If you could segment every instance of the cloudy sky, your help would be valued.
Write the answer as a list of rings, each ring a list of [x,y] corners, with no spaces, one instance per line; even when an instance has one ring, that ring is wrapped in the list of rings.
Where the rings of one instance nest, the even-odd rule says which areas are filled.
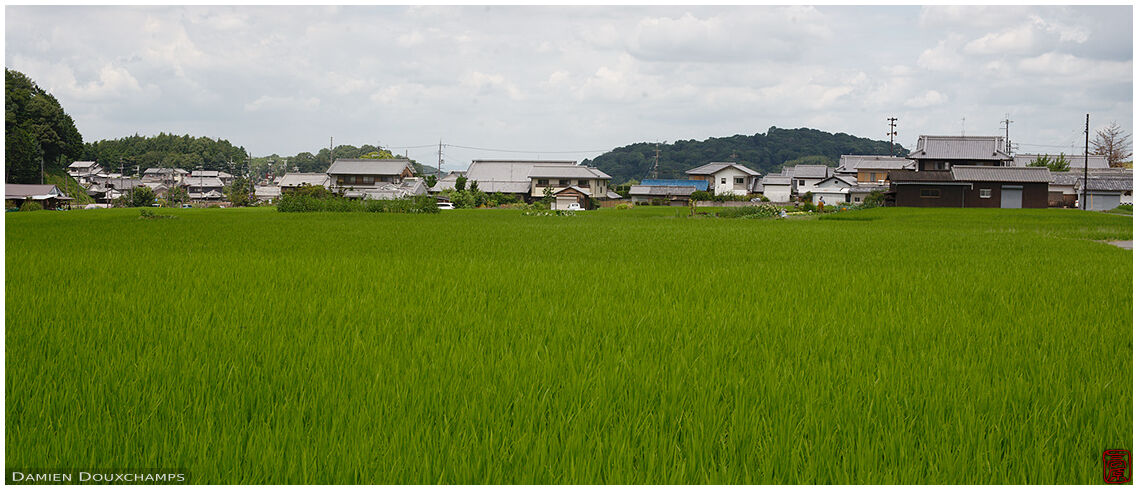
[[[1022,152],[1081,151],[1084,114],[1091,113],[1092,130],[1113,121],[1133,130],[1133,7],[770,7],[393,7],[54,7],[10,6],[6,8],[6,66],[23,72],[57,96],[87,141],[162,132],[223,137],[257,155],[289,155],[325,147],[332,135],[338,144],[381,144],[396,150],[444,142],[444,168],[465,168],[474,158],[587,158],[624,144],[765,132],[768,127],[807,127],[884,140],[889,116],[899,117],[898,141],[911,149],[919,134],[1002,134],[1001,120],[1010,115],[1012,139]],[[434,163],[437,148],[409,148],[412,158]],[[519,151],[503,152],[468,149],[459,146]]]

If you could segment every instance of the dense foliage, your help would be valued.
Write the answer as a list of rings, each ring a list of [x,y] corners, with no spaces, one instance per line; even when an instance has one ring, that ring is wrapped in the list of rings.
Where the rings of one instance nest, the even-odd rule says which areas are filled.
[[[140,171],[154,167],[180,168],[190,170],[201,168],[207,170],[220,170],[236,175],[243,175],[246,170],[248,155],[243,147],[233,145],[228,140],[160,133],[156,136],[141,136],[137,134],[113,140],[101,140],[84,144],[83,159],[97,162],[105,168],[116,170],[122,168],[125,173],[132,174],[137,166]]]
[[[771,126],[765,134],[743,135],[708,139],[703,141],[681,140],[670,144],[638,143],[614,149],[591,160],[585,159],[582,164],[595,166],[612,176],[614,185],[635,179],[639,180],[648,177],[654,163],[656,149],[660,149],[658,178],[686,178],[685,170],[716,161],[733,161],[747,166],[764,174],[775,172],[785,163],[806,157],[796,163],[809,163],[835,165],[842,154],[889,155],[889,142],[856,137],[843,133],[834,134],[812,129],[782,129]],[[908,151],[898,144],[893,148],[896,154],[907,155]]]
[[[113,204],[117,207],[148,207],[152,205],[156,202],[156,196],[153,190],[146,186],[139,186],[125,192],[122,196],[115,199]]]
[[[15,70],[6,69],[6,105],[5,161],[6,183],[39,183],[41,160],[45,171],[63,169],[82,154],[83,142],[73,120],[63,109],[55,97],[39,87],[29,77]]]
[[[1070,162],[1066,159],[1065,154],[1060,153],[1060,155],[1053,159],[1046,155],[1040,155],[1031,162],[1026,165],[1030,167],[1045,167],[1054,172],[1064,172],[1070,170]]]
[[[394,153],[388,149],[368,144],[359,146],[347,145],[337,145],[331,153],[328,148],[322,148],[315,153],[307,152],[302,152],[292,156],[283,156],[276,154],[252,158],[250,162],[250,168],[254,175],[261,176],[270,175],[282,175],[288,172],[295,172],[318,173],[326,171],[334,159],[370,158],[375,159],[406,158],[406,155]],[[423,165],[412,159],[413,167],[418,175],[433,175],[435,168]]]
[[[313,193],[297,192],[289,192],[282,195],[277,204],[277,210],[283,212],[366,212],[389,213],[439,213],[436,198],[427,195],[388,200],[362,199],[352,199],[333,194],[317,195]]]

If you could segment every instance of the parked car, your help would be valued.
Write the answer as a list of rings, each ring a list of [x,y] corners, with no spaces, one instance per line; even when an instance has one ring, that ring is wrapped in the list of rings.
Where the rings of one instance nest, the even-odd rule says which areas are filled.
[[[583,209],[579,203],[571,203],[567,206],[566,210],[573,211],[579,211],[583,210]]]
[[[441,203],[437,203],[438,209],[443,210],[451,210],[455,209],[453,203],[447,202],[439,202]]]

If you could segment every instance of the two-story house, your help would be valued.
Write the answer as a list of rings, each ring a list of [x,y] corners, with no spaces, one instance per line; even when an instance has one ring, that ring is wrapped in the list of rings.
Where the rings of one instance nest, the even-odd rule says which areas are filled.
[[[338,190],[358,190],[381,187],[385,184],[402,184],[404,180],[409,179],[415,176],[414,168],[410,160],[404,159],[337,159],[326,171],[330,181],[330,188]]]
[[[727,194],[742,195],[747,195],[755,188],[761,174],[743,165],[732,162],[713,162],[685,171],[693,179],[707,181],[710,189],[717,195]]]
[[[93,161],[76,161],[68,166],[67,171],[69,175],[81,184],[86,184],[91,182],[91,177],[103,171],[102,167]]]
[[[596,168],[577,165],[534,165],[529,172],[530,186],[529,197],[534,200],[544,198],[547,188],[556,199],[555,209],[562,209],[575,202],[586,208],[590,207],[590,198],[605,199],[609,198],[609,185],[610,176]]]
[[[915,148],[907,157],[915,162],[915,171],[950,170],[955,166],[1013,166],[1014,159],[1007,151],[1005,139],[999,136],[937,136],[921,135]]]

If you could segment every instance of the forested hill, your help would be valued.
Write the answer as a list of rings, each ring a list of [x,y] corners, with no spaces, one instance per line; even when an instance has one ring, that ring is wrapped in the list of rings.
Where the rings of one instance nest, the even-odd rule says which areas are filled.
[[[703,141],[683,140],[668,144],[638,143],[614,149],[591,160],[585,159],[582,164],[596,167],[611,175],[614,184],[647,178],[655,159],[655,150],[660,149],[658,178],[686,178],[685,171],[710,162],[723,161],[734,161],[765,174],[776,172],[785,164],[826,164],[835,167],[842,154],[888,155],[889,142],[857,137],[843,133],[834,134],[808,128],[786,129],[770,127],[765,134],[743,135],[708,139]],[[907,155],[909,151],[896,143],[893,150],[899,155]]]

